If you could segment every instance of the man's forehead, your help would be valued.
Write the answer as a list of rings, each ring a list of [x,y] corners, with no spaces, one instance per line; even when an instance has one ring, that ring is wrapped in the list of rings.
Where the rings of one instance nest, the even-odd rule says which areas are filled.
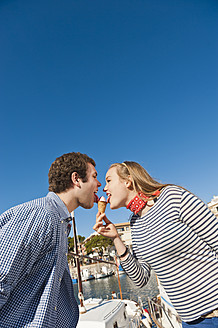
[[[94,166],[90,163],[88,163],[88,167],[87,172],[89,172],[91,174],[95,173],[97,176],[97,172]]]

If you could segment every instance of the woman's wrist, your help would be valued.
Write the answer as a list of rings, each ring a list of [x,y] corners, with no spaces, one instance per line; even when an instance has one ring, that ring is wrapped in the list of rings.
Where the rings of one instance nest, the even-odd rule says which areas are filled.
[[[121,259],[127,256],[125,255],[128,255],[129,251],[128,247],[125,246],[125,251],[121,254],[117,254],[117,257]]]
[[[115,247],[117,242],[120,243],[121,239],[119,235],[120,234],[117,235],[113,238],[112,239],[115,245]]]
[[[122,259],[125,259],[128,254],[128,252],[127,248],[124,244],[119,235],[115,238],[114,239],[114,245],[116,249],[117,255],[119,258],[122,257]]]

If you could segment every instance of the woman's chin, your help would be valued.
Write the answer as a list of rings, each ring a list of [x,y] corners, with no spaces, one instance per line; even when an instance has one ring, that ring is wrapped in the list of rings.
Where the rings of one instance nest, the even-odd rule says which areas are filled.
[[[114,210],[120,208],[120,206],[115,204],[111,204],[110,202],[110,209]]]
[[[115,209],[117,208],[112,204],[110,202],[110,209],[114,210]]]

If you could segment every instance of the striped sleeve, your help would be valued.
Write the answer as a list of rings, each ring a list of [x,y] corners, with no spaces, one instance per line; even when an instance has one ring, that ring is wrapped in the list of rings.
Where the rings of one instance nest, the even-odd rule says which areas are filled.
[[[121,265],[127,274],[130,278],[138,287],[142,287],[147,284],[150,277],[151,269],[151,268],[148,263],[144,260],[137,254],[138,252],[136,244],[134,244],[133,247],[133,254],[130,253],[127,258],[123,261],[121,261]]]

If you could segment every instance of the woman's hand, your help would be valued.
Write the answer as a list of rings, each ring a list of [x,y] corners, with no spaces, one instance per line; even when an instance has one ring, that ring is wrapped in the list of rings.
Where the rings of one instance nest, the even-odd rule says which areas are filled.
[[[93,228],[94,230],[100,234],[105,237],[111,238],[113,240],[118,237],[119,239],[119,235],[114,224],[110,221],[108,219],[105,214],[106,213],[101,214],[99,211],[96,216],[96,223]],[[104,220],[105,224],[103,222]]]
[[[105,237],[111,238],[113,241],[118,254],[119,255],[123,254],[126,249],[126,247],[123,243],[118,233],[116,228],[112,222],[106,217],[105,213],[101,214],[99,211],[96,216],[96,223],[93,228],[94,230],[100,234]],[[127,258],[128,254],[126,256],[121,259],[124,260]],[[103,225],[103,220],[106,223],[104,224]]]

